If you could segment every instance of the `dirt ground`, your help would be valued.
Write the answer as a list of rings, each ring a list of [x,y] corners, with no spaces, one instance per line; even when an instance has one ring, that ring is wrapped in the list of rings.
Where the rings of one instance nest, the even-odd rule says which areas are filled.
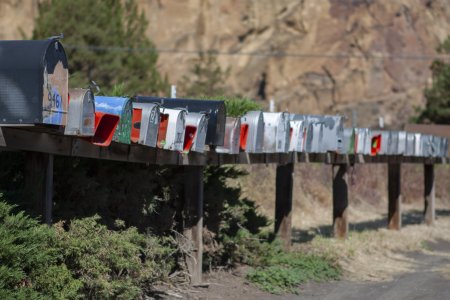
[[[338,281],[321,283],[311,282],[299,286],[297,294],[274,295],[260,290],[245,279],[246,267],[230,271],[222,270],[206,273],[204,277],[204,285],[197,287],[189,287],[185,286],[169,288],[155,298],[164,299],[242,299],[246,300],[261,299],[422,299],[450,299],[450,210],[443,207],[437,208],[437,221],[433,227],[422,224],[421,212],[412,205],[406,205],[402,219],[404,227],[399,231],[385,230],[386,216],[381,214],[378,218],[352,223],[349,238],[343,241],[334,239],[329,236],[332,226],[326,225],[295,231],[293,251],[307,250],[319,253],[329,253],[338,257],[338,261],[344,270],[343,278]]]

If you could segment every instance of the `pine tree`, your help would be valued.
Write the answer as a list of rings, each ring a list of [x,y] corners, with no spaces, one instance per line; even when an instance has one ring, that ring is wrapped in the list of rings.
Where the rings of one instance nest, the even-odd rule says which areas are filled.
[[[36,20],[33,38],[40,39],[63,33],[64,37],[63,41],[69,61],[69,67],[71,75],[69,82],[71,87],[86,87],[92,79],[97,82],[103,90],[110,90],[115,84],[124,83],[126,94],[152,94],[167,90],[166,80],[161,76],[156,67],[158,56],[152,43],[146,36],[147,21],[143,13],[139,13],[136,2],[132,0],[121,1],[111,0],[46,0],[39,4],[39,14]]]
[[[441,124],[450,124],[450,64],[442,60],[438,59],[433,62],[430,68],[432,73],[433,82],[431,87],[425,89],[424,94],[427,101],[426,107],[422,112],[419,118],[419,122],[429,122]],[[436,49],[439,54],[450,54],[450,36]]]

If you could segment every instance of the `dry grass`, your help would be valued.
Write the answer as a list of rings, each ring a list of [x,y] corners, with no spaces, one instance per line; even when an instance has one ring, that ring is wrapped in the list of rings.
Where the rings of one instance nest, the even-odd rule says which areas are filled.
[[[332,179],[331,166],[315,164],[298,164],[295,169],[295,178],[293,202],[293,214],[294,240],[304,242],[294,246],[300,249],[334,256],[344,270],[345,277],[351,280],[368,280],[375,281],[392,279],[394,275],[414,271],[414,261],[404,253],[412,251],[427,251],[425,244],[437,240],[450,240],[450,216],[440,216],[435,226],[431,227],[420,224],[423,205],[423,167],[419,165],[404,165],[402,169],[403,219],[404,227],[399,231],[390,231],[386,229],[387,197],[387,166],[382,164],[368,165],[358,165],[350,172],[348,180],[349,188],[349,210],[350,232],[349,238],[343,241],[330,238],[332,218]],[[252,173],[239,183],[243,187],[244,195],[256,201],[260,207],[260,211],[270,217],[274,216],[275,182],[275,166],[245,166]],[[444,212],[450,212],[450,166],[437,166],[436,171],[436,188],[437,206]],[[448,266],[441,270],[450,277],[450,272]]]

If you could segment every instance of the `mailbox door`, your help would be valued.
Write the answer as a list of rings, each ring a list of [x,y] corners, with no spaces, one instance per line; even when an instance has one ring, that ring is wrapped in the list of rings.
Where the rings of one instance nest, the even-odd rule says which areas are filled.
[[[379,154],[382,155],[387,155],[388,153],[388,149],[390,142],[391,136],[390,131],[382,131],[381,136],[381,146]]]
[[[197,131],[196,136],[194,143],[194,144],[191,150],[197,152],[203,153],[205,151],[205,147],[206,143],[205,144],[207,134],[208,122],[209,121],[207,116],[201,113],[201,117],[198,123]]]
[[[68,118],[67,123],[64,134],[66,135],[85,136],[94,136],[95,118],[95,104],[94,97],[92,93],[89,89],[70,89],[70,97],[68,112]]]
[[[145,145],[151,147],[156,147],[159,127],[160,123],[160,113],[158,104],[137,103],[133,103],[133,116],[132,120],[131,141],[137,143]]]
[[[291,132],[291,130],[289,118],[289,113],[285,112],[281,114],[280,119],[280,123],[277,129],[277,152],[282,153],[286,153],[289,151],[289,147]]]
[[[193,151],[202,153],[204,152],[208,120],[205,114],[197,113],[188,113],[186,116],[186,122],[184,143],[183,150],[185,152]]]
[[[157,147],[162,148],[164,148],[164,146],[166,143],[166,139],[167,131],[169,120],[169,114],[165,113],[160,113],[160,123],[158,131],[157,146]]]
[[[324,149],[326,148],[322,147],[321,148],[321,143],[323,136],[323,124],[321,123],[310,123],[308,127],[307,138],[306,148],[306,152],[311,153],[325,153]]]
[[[290,121],[291,131],[291,138],[289,146],[289,151],[292,152],[303,152],[304,150],[304,131],[305,133],[304,126],[304,121]]]
[[[167,113],[169,116],[165,142],[164,149],[175,151],[183,151],[185,128],[186,111],[178,109],[169,109],[165,108],[163,113]]]
[[[322,143],[323,151],[327,152],[328,151],[338,152],[342,151],[343,145],[343,117],[339,116],[323,116],[321,121],[323,124],[323,141]]]
[[[220,153],[237,154],[239,153],[240,145],[240,137],[241,123],[240,118],[228,117],[226,119],[225,137],[224,140],[224,145],[216,147],[216,152]]]
[[[267,153],[273,153],[277,152],[277,128],[279,125],[279,114],[275,113],[263,113],[264,119],[264,152]]]
[[[241,148],[245,149],[246,152],[253,153],[263,153],[264,137],[264,124],[263,113],[260,111],[250,111],[244,115],[241,119]]]
[[[355,137],[354,130],[351,128],[346,128],[344,129],[343,140],[343,150],[342,152],[346,154],[352,154],[354,153],[355,145],[354,139]]]
[[[109,146],[112,140],[120,119],[118,115],[104,113],[100,112],[95,112],[95,131],[94,135],[91,139],[91,142],[96,145],[105,147]]]
[[[406,155],[407,134],[405,131],[404,131],[399,131],[398,134],[398,140],[397,155]]]
[[[421,135],[420,133],[415,133],[414,136],[414,156],[424,156],[422,146]]]
[[[442,138],[441,147],[441,152],[440,152],[442,157],[446,157],[448,156],[448,152],[449,142],[447,138]]]
[[[397,155],[398,149],[398,141],[399,135],[397,131],[391,131],[390,133],[390,137],[388,142],[387,153],[389,155]]]
[[[412,156],[414,155],[415,145],[415,138],[414,133],[407,133],[406,138],[406,144],[405,155],[408,156]]]

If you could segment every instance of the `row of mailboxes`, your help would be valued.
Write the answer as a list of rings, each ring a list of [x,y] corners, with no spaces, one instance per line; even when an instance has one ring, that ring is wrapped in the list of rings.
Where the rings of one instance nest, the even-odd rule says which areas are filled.
[[[46,124],[62,126],[67,125],[68,95],[68,61],[62,44],[56,39],[44,40],[0,41],[0,124],[13,126],[18,125],[27,125]]]

